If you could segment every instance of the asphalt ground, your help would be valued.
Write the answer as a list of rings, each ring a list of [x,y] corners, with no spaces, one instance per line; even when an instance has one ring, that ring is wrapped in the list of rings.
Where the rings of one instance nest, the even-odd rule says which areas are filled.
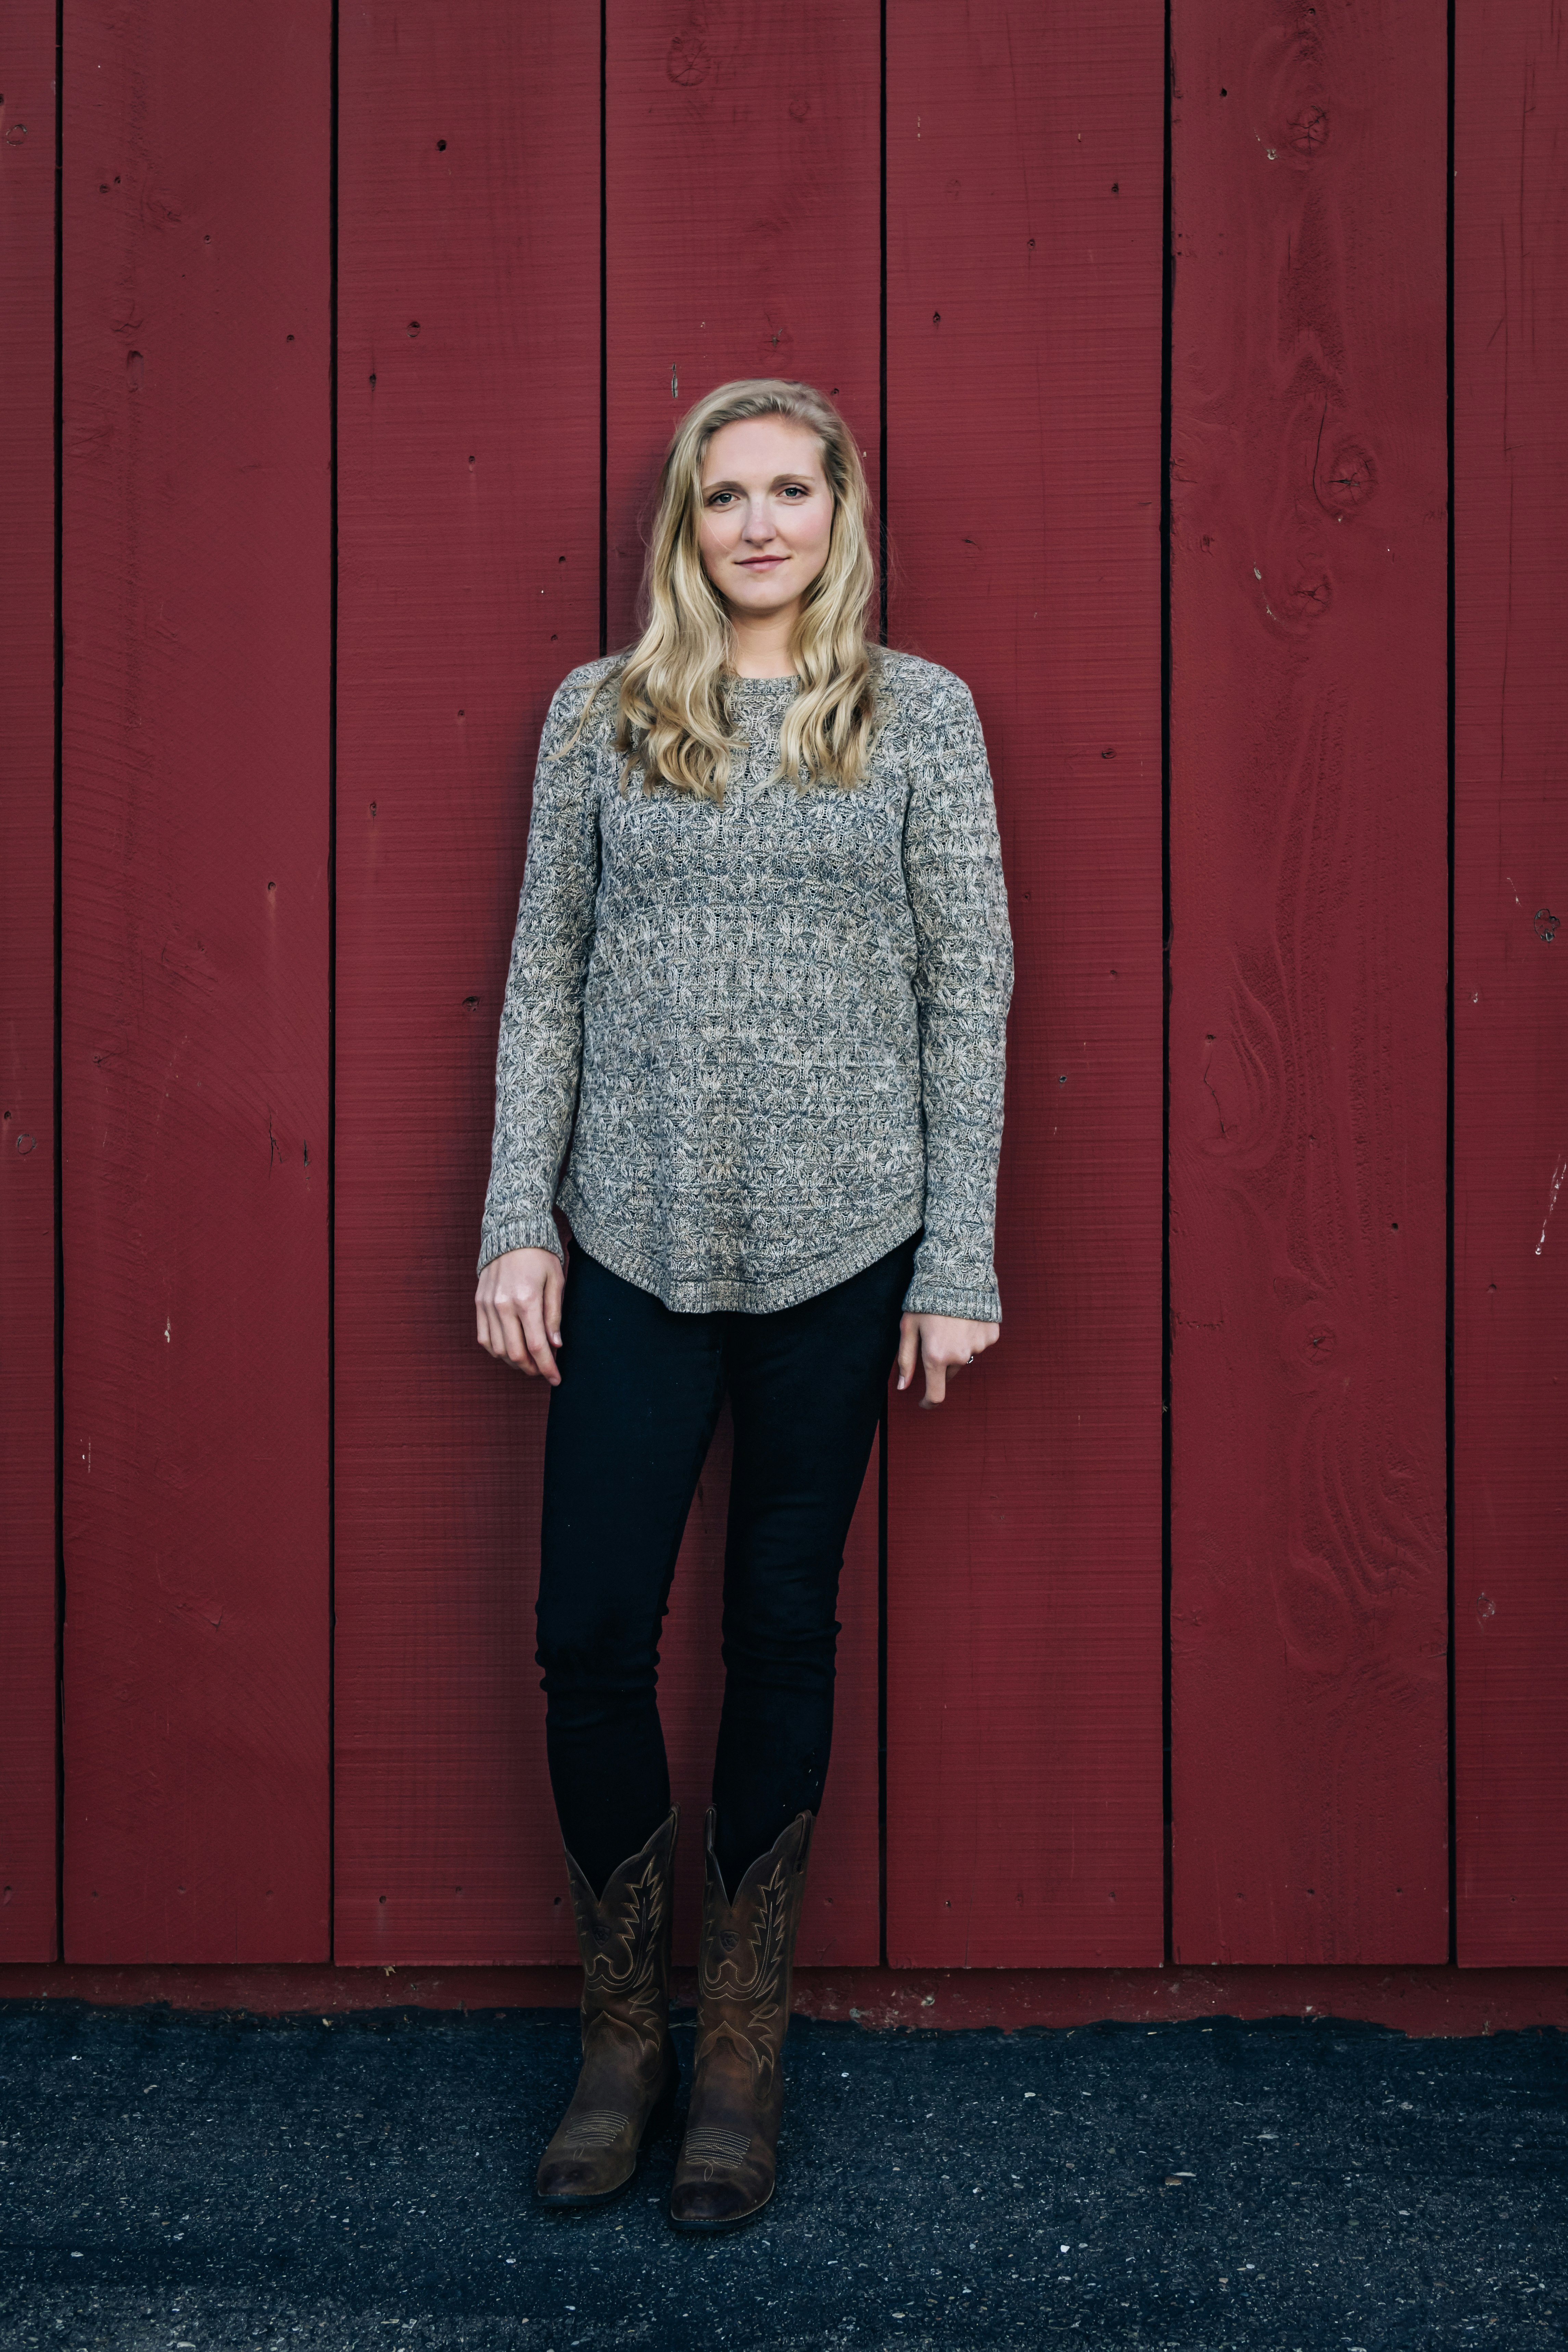
[[[423,2352],[457,2346],[568,2352],[585,2347],[819,2348],[1139,2347],[1170,2352],[1552,2346],[1567,2343],[1568,2042],[1553,2031],[1438,2041],[1326,2020],[962,2032],[881,2032],[796,2019],[786,2048],[789,2087],[775,2202],[750,2229],[717,2242],[676,2237],[662,2217],[677,2141],[658,2145],[626,2200],[590,2217],[531,2210],[531,2168],[574,2079],[575,2019],[560,2011],[375,2013],[322,2022],[18,2002],[0,2010],[0,2347],[135,2351]],[[689,2011],[677,2033],[689,2063]]]

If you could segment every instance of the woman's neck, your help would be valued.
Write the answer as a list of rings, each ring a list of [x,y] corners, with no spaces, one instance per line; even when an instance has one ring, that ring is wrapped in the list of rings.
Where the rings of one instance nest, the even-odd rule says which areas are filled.
[[[793,643],[798,612],[793,607],[780,614],[742,617],[731,613],[731,666],[739,678],[782,678],[795,675]]]

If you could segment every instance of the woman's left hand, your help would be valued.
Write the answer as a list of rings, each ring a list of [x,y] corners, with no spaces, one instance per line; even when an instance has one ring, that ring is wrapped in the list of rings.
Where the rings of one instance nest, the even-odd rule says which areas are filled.
[[[980,1353],[996,1343],[1000,1336],[1000,1324],[936,1315],[906,1313],[901,1317],[897,1389],[903,1391],[913,1379],[918,1356],[924,1367],[925,1385],[921,1409],[930,1409],[944,1402],[948,1376],[973,1362]]]

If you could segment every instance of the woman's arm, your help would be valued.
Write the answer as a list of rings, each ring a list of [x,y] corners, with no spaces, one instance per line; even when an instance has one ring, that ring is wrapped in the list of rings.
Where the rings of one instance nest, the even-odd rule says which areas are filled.
[[[993,1261],[996,1177],[1002,1129],[1006,1017],[1013,984],[1013,953],[991,775],[977,713],[967,686],[940,672],[930,709],[920,717],[919,761],[905,824],[904,865],[918,942],[916,980],[926,1156],[925,1225],[906,1299],[900,1385],[912,1374],[915,1341],[926,1362],[926,1402],[941,1402],[947,1372],[994,1342],[1002,1316]]]
[[[584,984],[592,946],[599,856],[591,727],[563,758],[554,757],[575,729],[589,687],[582,673],[573,673],[552,699],[540,743],[525,866],[498,1038],[491,1164],[482,1222],[477,1309],[480,1344],[532,1371],[540,1350],[516,1350],[517,1321],[530,1292],[541,1323],[538,1342],[555,1336],[560,1294],[542,1264],[525,1265],[550,1253],[559,1286],[561,1245],[552,1213],[556,1185],[574,1113],[581,1066]],[[545,1347],[550,1378],[554,1358]]]

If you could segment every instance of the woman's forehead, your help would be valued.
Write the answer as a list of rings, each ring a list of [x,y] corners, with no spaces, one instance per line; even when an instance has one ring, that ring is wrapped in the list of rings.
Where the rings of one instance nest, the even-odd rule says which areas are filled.
[[[711,436],[703,457],[701,470],[704,481],[742,469],[765,474],[809,467],[822,471],[822,453],[818,436],[808,426],[787,417],[769,416],[734,421],[721,427]]]

